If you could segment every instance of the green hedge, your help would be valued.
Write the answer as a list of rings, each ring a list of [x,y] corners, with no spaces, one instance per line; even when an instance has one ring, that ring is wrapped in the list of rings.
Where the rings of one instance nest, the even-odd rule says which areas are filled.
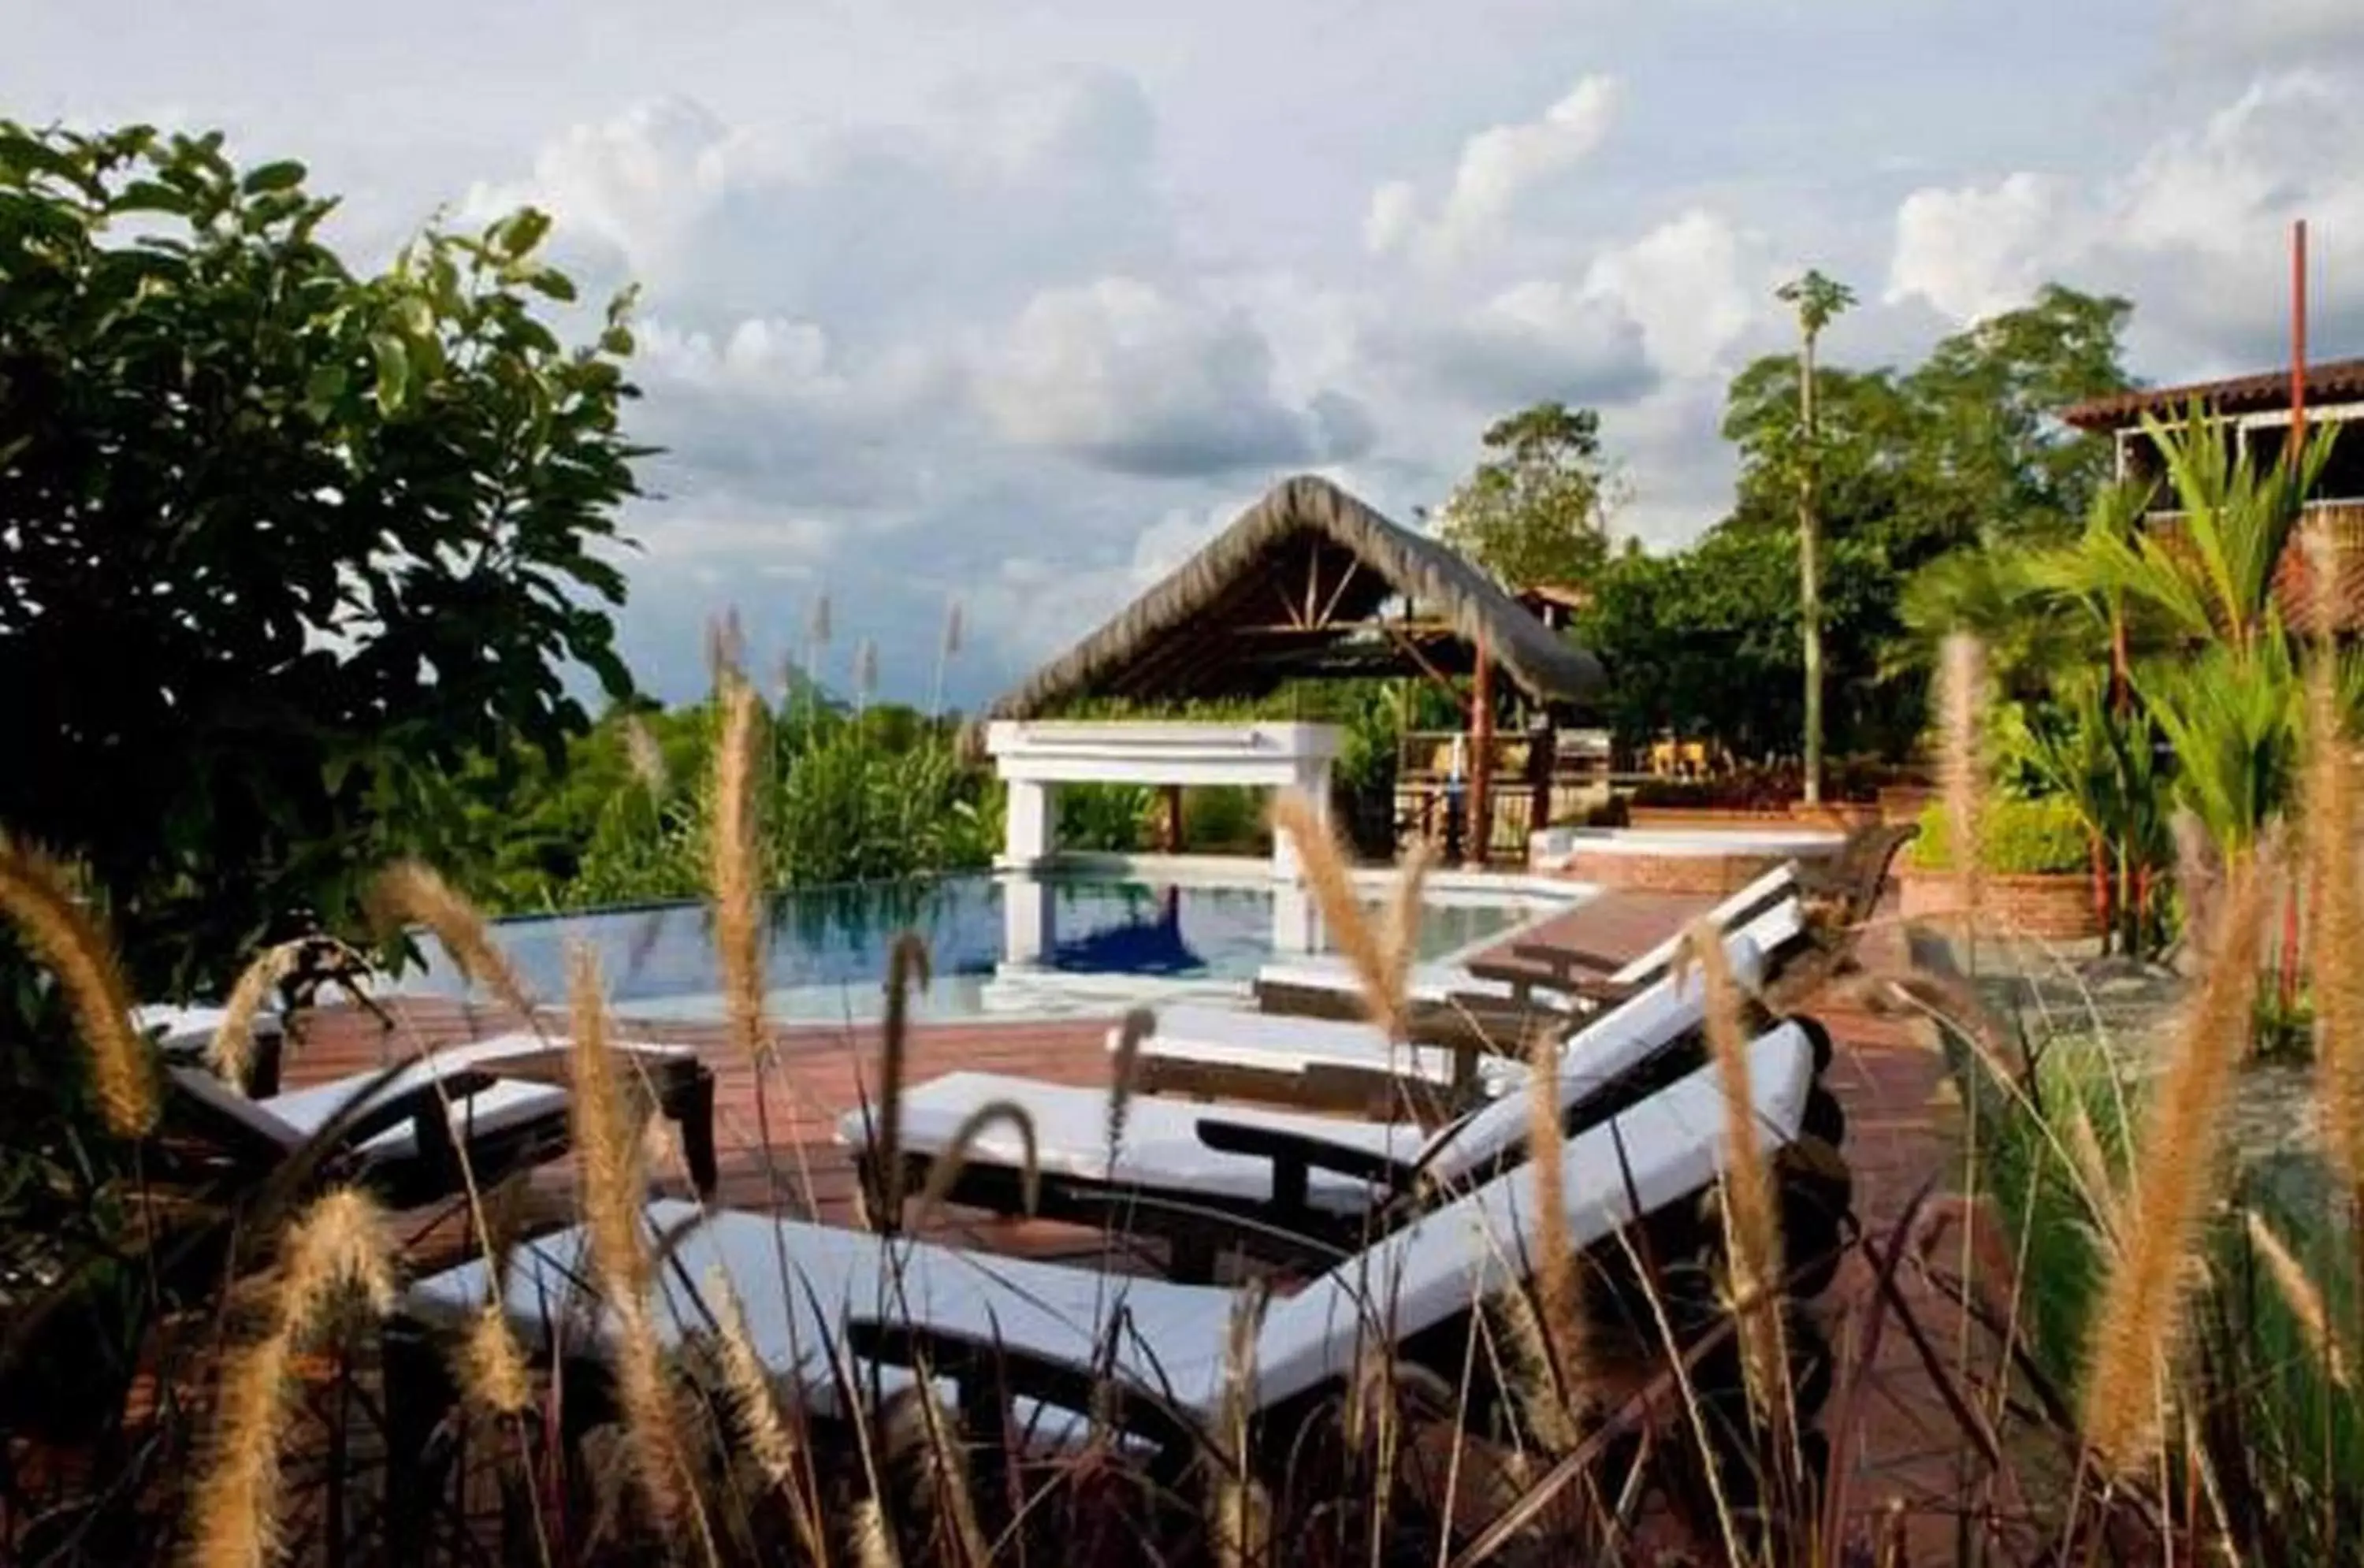
[[[1982,869],[1994,874],[2026,874],[2086,872],[2090,864],[2089,835],[2073,805],[2064,798],[2056,796],[2029,799],[1990,799],[1980,827]],[[1945,871],[1954,868],[1948,818],[1941,802],[1924,810],[1920,818],[1921,834],[1912,845],[1912,864],[1922,870]]]

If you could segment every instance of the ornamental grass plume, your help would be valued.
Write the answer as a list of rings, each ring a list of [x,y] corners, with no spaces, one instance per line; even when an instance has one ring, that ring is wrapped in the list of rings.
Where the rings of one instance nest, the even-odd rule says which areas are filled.
[[[722,735],[715,754],[713,819],[708,839],[709,877],[716,905],[714,937],[722,978],[730,1039],[753,1062],[764,1053],[764,923],[761,904],[758,839],[759,828],[754,783],[755,735],[760,705],[752,684],[735,680],[726,688]]]
[[[382,930],[410,921],[428,927],[466,981],[484,984],[495,996],[530,1022],[535,1016],[536,1003],[506,953],[494,942],[488,924],[480,911],[433,868],[413,859],[390,865],[374,880],[370,903]]]
[[[1020,1191],[1022,1212],[1032,1216],[1039,1200],[1039,1162],[1037,1132],[1031,1115],[1016,1101],[1004,1098],[987,1101],[976,1106],[955,1129],[943,1153],[931,1162],[929,1179],[919,1199],[923,1225],[947,1199],[965,1169],[973,1146],[987,1129],[999,1122],[1010,1126],[1021,1144]]]
[[[1366,1013],[1392,1041],[1403,1040],[1406,1024],[1405,978],[1409,961],[1399,956],[1396,941],[1370,920],[1356,892],[1346,858],[1324,817],[1306,795],[1294,789],[1278,792],[1272,805],[1271,818],[1276,831],[1286,834],[1294,847],[1300,869],[1332,940],[1355,973]],[[1407,866],[1411,903],[1417,906],[1419,857]]]
[[[251,1063],[254,1022],[272,991],[293,970],[304,948],[316,938],[297,938],[267,947],[241,972],[224,1006],[224,1015],[207,1047],[207,1059],[217,1073],[233,1086],[245,1084]]]
[[[1144,1007],[1134,1007],[1126,1013],[1120,1025],[1110,1063],[1111,1088],[1105,1133],[1105,1149],[1112,1166],[1123,1144],[1126,1123],[1137,1083],[1141,1045],[1155,1031],[1154,1013]]]
[[[2091,1451],[2108,1473],[2124,1476],[2151,1461],[2162,1441],[2167,1381],[2183,1334],[2183,1306],[2210,1198],[2223,1108],[2250,1036],[2262,943],[2261,922],[2267,882],[2252,851],[2228,866],[2213,962],[2182,1020],[2175,1057],[2155,1087],[2132,1195],[2123,1207],[2123,1244],[2103,1284],[2085,1357],[2082,1424]]]
[[[875,1227],[886,1234],[900,1229],[905,1179],[900,1151],[900,1103],[909,1048],[909,1002],[914,987],[924,990],[931,981],[931,963],[925,941],[915,932],[907,931],[898,936],[890,951],[881,1032],[880,1081],[874,1134],[877,1165],[883,1179],[882,1213],[870,1217]]]
[[[668,767],[662,748],[643,717],[639,713],[629,713],[622,718],[620,727],[629,763],[633,775],[653,799],[662,800],[669,791]]]
[[[1227,1451],[1213,1456],[1210,1505],[1214,1560],[1224,1568],[1244,1568],[1266,1562],[1266,1544],[1272,1539],[1270,1496],[1254,1475],[1249,1458],[1257,1331],[1266,1302],[1261,1285],[1252,1284],[1241,1291],[1232,1310],[1226,1339],[1218,1404],[1218,1421]]]
[[[2253,1210],[2244,1210],[2244,1222],[2252,1248],[2265,1264],[2267,1273],[2328,1377],[2342,1389],[2349,1386],[2348,1362],[2321,1291],[2289,1246],[2262,1216]]]
[[[1736,1317],[1740,1345],[1752,1406],[1761,1414],[1785,1409],[1786,1344],[1780,1306],[1784,1271],[1778,1205],[1768,1165],[1761,1151],[1742,1014],[1742,994],[1731,970],[1723,933],[1704,918],[1689,928],[1682,938],[1686,962],[1697,962],[1704,995],[1705,1034],[1723,1103],[1725,1163],[1722,1207],[1730,1274],[1727,1285]]]
[[[458,1360],[459,1385],[473,1401],[499,1416],[517,1416],[530,1404],[530,1383],[523,1352],[508,1324],[500,1303],[488,1301],[483,1306],[462,1343]]]
[[[1983,906],[1982,832],[1986,780],[1979,735],[1986,701],[1985,645],[1972,634],[1958,632],[1948,635],[1942,645],[1938,684],[1941,740],[1941,775],[1949,844],[1959,900],[1964,941],[1974,961],[1977,929]]]
[[[2307,743],[2303,787],[2304,882],[2312,911],[2307,943],[2313,1004],[2319,1097],[2326,1152],[2354,1195],[2364,1196],[2364,889],[2358,881],[2358,818],[2354,760],[2341,709],[2335,650],[2319,649],[2308,673]]]
[[[65,864],[46,853],[0,836],[0,907],[28,948],[54,973],[92,1063],[93,1082],[101,1112],[110,1130],[128,1140],[146,1135],[161,1115],[161,1101],[151,1051],[133,1023],[133,1000],[105,913],[82,895]]]
[[[569,951],[572,1089],[570,1102],[582,1216],[589,1240],[594,1275],[614,1330],[616,1391],[640,1488],[652,1517],[661,1526],[675,1522],[687,1508],[696,1517],[686,1447],[650,1307],[653,1264],[642,1227],[643,1169],[639,1102],[623,1079],[608,1044],[605,999],[596,955],[579,942]]]
[[[1579,1261],[1567,1214],[1559,1044],[1552,1030],[1537,1029],[1529,1043],[1528,1144],[1538,1225],[1534,1267],[1534,1325],[1544,1385],[1528,1403],[1545,1398],[1559,1409],[1561,1431],[1556,1434],[1538,1421],[1539,1435],[1565,1438],[1561,1451],[1572,1446],[1577,1433],[1565,1414],[1578,1403],[1591,1379],[1584,1356],[1588,1329]],[[1527,1326],[1514,1305],[1509,1314],[1514,1345]]]
[[[232,1356],[223,1372],[214,1441],[202,1480],[193,1490],[189,1561],[193,1568],[259,1568],[276,1560],[280,1550],[281,1454],[288,1409],[287,1386],[296,1351],[336,1305],[349,1296],[358,1298],[375,1318],[391,1311],[395,1296],[392,1258],[382,1211],[374,1199],[355,1189],[338,1189],[320,1196],[290,1224],[283,1246],[280,1275],[263,1334]]]

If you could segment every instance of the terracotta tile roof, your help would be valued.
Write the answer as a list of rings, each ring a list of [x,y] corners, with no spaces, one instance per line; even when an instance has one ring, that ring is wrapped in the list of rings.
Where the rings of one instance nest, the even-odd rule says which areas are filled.
[[[2146,413],[2165,418],[2178,416],[2195,399],[2220,414],[2241,414],[2285,407],[2289,398],[2290,373],[2288,368],[2215,381],[2126,392],[2076,404],[2061,412],[2064,422],[2088,430],[2107,430],[2133,425]],[[2318,361],[2309,366],[2307,386],[2308,400],[2347,400],[2364,395],[2364,357]]]

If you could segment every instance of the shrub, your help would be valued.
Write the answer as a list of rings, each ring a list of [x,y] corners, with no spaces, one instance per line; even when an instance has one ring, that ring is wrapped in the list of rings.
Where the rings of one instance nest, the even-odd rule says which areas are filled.
[[[1258,853],[1265,846],[1266,832],[1261,792],[1243,786],[1219,785],[1187,789],[1184,803],[1185,846],[1197,852]]]
[[[2090,864],[2089,836],[2073,804],[2059,796],[2027,799],[2002,798],[1989,801],[1980,828],[1982,870],[2002,875],[2082,873]],[[1948,820],[1941,803],[1926,808],[1919,818],[1921,832],[1912,848],[1912,865],[1925,871],[1949,871],[1955,868]]]

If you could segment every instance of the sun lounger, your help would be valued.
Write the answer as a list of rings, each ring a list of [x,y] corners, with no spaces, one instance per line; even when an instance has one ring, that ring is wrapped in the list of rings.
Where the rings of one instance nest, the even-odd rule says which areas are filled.
[[[1226,1347],[1242,1296],[1230,1287],[1177,1284],[754,1215],[659,1203],[646,1216],[666,1259],[650,1314],[662,1343],[674,1347],[711,1329],[704,1282],[718,1270],[741,1304],[751,1344],[782,1393],[819,1419],[842,1415],[848,1392],[868,1399],[919,1374],[957,1383],[976,1417],[998,1414],[1004,1396],[1029,1397],[1054,1410],[1110,1409],[1125,1430],[1184,1445],[1210,1424],[1226,1394]],[[1375,1340],[1403,1355],[1468,1317],[1486,1297],[1524,1280],[1540,1232],[1531,1167],[1521,1167],[1422,1216],[1269,1305],[1255,1326],[1243,1386],[1248,1409],[1266,1423],[1336,1393]],[[569,1351],[567,1408],[599,1381],[616,1319],[583,1296],[591,1271],[586,1231],[576,1228],[519,1247],[497,1285],[482,1260],[420,1282],[405,1299],[410,1335],[389,1343],[388,1393],[411,1406],[388,1417],[396,1458],[419,1450],[448,1394],[448,1362],[433,1340],[465,1329],[492,1299],[537,1356]],[[1726,1108],[1713,1073],[1696,1071],[1564,1145],[1562,1207],[1574,1246],[1589,1249],[1639,1218],[1665,1212],[1689,1228],[1702,1225],[1691,1198],[1715,1182],[1723,1165]],[[1778,1029],[1748,1048],[1750,1090],[1763,1148],[1778,1150],[1801,1135],[1815,1073],[1814,1052],[1801,1029]],[[440,1389],[431,1415],[416,1405],[429,1388]]]
[[[181,1006],[151,1004],[136,1006],[131,1012],[135,1028],[156,1038],[158,1046],[168,1064],[195,1067],[209,1066],[212,1044],[228,1015],[224,1006],[200,1004]],[[238,1086],[251,1097],[269,1096],[279,1092],[284,1029],[283,1020],[274,1013],[258,1012],[251,1025],[251,1048],[243,1082]]]
[[[1455,1115],[1522,1070],[1518,1060],[1533,1032],[1500,1033],[1488,1027],[1459,1030],[1442,1042],[1415,1029],[1412,1043],[1392,1041],[1377,1025],[1186,1006],[1165,1009],[1136,1051],[1134,1086],[1144,1093],[1276,1100],[1292,1106],[1381,1117],[1412,1114],[1433,1121]],[[1734,971],[1745,990],[1758,986],[1799,948],[1804,930],[1802,908],[1795,898],[1783,898],[1758,912],[1726,939]],[[1578,1018],[1536,1016],[1523,1027],[1567,1037],[1601,1016],[1598,1011]],[[1652,983],[1621,992],[1618,1006],[1659,987],[1670,972],[1658,962]]]
[[[567,1042],[520,1032],[429,1053],[386,1071],[362,1073],[261,1098],[246,1099],[204,1069],[173,1066],[174,1123],[221,1154],[266,1174],[296,1158],[317,1156],[329,1174],[370,1184],[399,1206],[433,1201],[461,1188],[461,1155],[480,1183],[563,1151],[568,1144]],[[679,1124],[685,1161],[701,1191],[715,1183],[712,1074],[687,1048],[626,1042],[610,1048],[628,1059],[630,1073],[645,1075],[661,1112]]]
[[[977,1106],[1003,1101],[1025,1112],[1033,1133],[1036,1212],[1052,1218],[1158,1234],[1170,1243],[1169,1273],[1196,1279],[1212,1274],[1219,1243],[1258,1252],[1261,1236],[1287,1256],[1305,1237],[1340,1247],[1404,1221],[1444,1195],[1489,1179],[1525,1158],[1532,1110],[1526,1094],[1516,1091],[1432,1134],[1402,1119],[1351,1120],[1286,1110],[1132,1096],[1125,1106],[1121,1140],[1110,1145],[1111,1092],[1000,1074],[962,1072],[911,1087],[902,1095],[894,1149],[905,1194],[924,1191]],[[1569,1042],[1556,1086],[1563,1129],[1572,1133],[1605,1119],[1698,1067],[1701,986],[1695,976],[1678,993],[1671,981],[1617,1009]],[[1026,1140],[1005,1121],[980,1128],[964,1148],[944,1195],[961,1204],[1011,1215],[1025,1207]],[[886,1150],[874,1133],[871,1112],[857,1110],[840,1119],[840,1140],[853,1149],[871,1193],[887,1190]],[[1814,1137],[1835,1145],[1844,1130],[1835,1102],[1818,1090],[1809,1121]],[[1801,1018],[1779,1026],[1804,1040],[1817,1068],[1829,1058],[1829,1039],[1816,1022]],[[1207,1223],[1208,1216],[1250,1222],[1247,1227]]]
[[[1630,961],[1607,960],[1554,944],[1523,943],[1513,949],[1514,960],[1415,966],[1407,993],[1418,1009],[1473,1009],[1484,1003],[1563,1013],[1578,1011],[1611,992],[1626,993],[1655,981],[1664,973],[1678,944],[1678,936]],[[1353,967],[1336,954],[1268,964],[1258,970],[1254,991],[1260,1009],[1280,1014],[1361,1020],[1368,1016]],[[1740,928],[1798,892],[1800,867],[1788,861],[1707,911],[1702,917],[1723,931]]]

